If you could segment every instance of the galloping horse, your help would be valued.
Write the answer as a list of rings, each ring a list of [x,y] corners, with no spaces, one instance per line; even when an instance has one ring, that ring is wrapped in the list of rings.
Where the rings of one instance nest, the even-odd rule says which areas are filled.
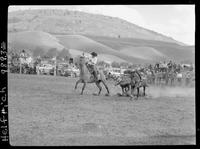
[[[106,83],[106,78],[103,72],[103,71],[98,70],[99,75],[99,79],[97,80],[96,81],[91,73],[90,73],[86,64],[87,61],[85,57],[81,56],[78,60],[79,70],[80,68],[80,73],[79,80],[76,82],[75,87],[76,90],[79,83],[83,83],[82,92],[81,90],[81,95],[82,95],[86,85],[86,83],[95,83],[99,89],[98,95],[100,95],[102,88],[100,85],[101,81],[103,83],[107,91],[106,97],[107,95],[108,97],[110,93],[108,87]]]

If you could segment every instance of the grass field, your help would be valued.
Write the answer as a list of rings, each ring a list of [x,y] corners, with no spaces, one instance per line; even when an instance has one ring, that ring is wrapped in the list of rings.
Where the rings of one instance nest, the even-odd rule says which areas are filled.
[[[147,96],[132,101],[125,97],[118,97],[116,94],[121,91],[119,87],[115,87],[112,82],[107,82],[111,93],[110,97],[103,96],[107,92],[104,88],[101,96],[93,96],[91,93],[98,92],[98,88],[93,84],[87,84],[84,95],[79,95],[82,85],[78,86],[78,90],[74,90],[75,82],[78,78],[72,78],[48,76],[9,74],[8,79],[9,128],[10,144],[14,146],[55,146],[78,145],[167,145],[192,144],[196,144],[195,123],[195,88],[158,88],[150,86],[147,90]]]

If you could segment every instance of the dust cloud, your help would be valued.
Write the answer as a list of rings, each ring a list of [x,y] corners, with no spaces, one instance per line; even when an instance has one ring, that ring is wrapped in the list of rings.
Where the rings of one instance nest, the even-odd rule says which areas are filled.
[[[149,95],[154,98],[161,97],[195,97],[195,88],[193,87],[179,87],[175,86],[177,87],[159,86],[161,87],[155,86],[150,86],[147,90],[149,91],[147,92],[148,94]]]

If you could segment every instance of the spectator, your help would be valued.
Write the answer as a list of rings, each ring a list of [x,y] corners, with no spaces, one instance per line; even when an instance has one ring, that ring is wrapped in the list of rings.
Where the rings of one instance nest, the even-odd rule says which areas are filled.
[[[26,59],[27,57],[27,52],[26,54],[25,50],[22,50],[21,54],[20,52],[20,58]]]
[[[171,59],[167,65],[170,71],[172,68],[172,64],[173,66]]]

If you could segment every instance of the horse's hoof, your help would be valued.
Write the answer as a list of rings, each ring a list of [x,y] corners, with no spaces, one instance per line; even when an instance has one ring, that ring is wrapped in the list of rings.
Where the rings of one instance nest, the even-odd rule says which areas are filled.
[[[122,96],[122,94],[118,93],[117,94],[118,96]]]
[[[130,95],[132,96],[129,96],[131,101],[134,99],[134,96]]]
[[[110,96],[110,94],[106,93],[105,96]]]
[[[133,98],[133,95],[127,95],[131,98]]]
[[[100,96],[96,93],[93,93],[94,96]]]

